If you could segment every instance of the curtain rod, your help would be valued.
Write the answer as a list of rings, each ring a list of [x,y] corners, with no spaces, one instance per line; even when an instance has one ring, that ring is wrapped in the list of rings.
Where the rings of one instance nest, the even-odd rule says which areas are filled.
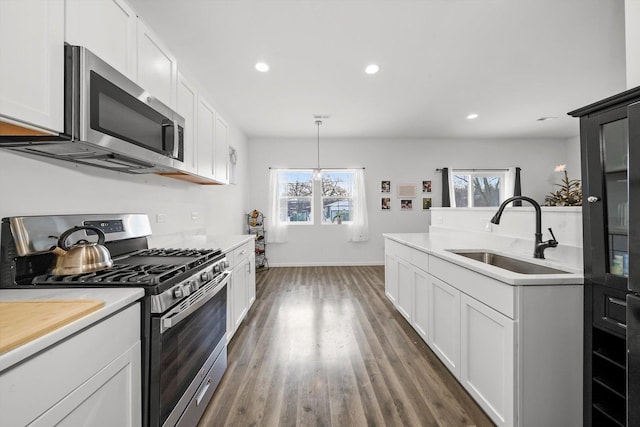
[[[453,170],[464,171],[470,171],[474,172],[479,171],[507,171],[510,169],[506,168],[502,168],[484,169],[475,169],[457,168],[455,169],[451,168],[452,172]],[[442,172],[443,168],[438,168],[437,167],[436,172]]]
[[[297,170],[312,170],[316,168],[302,168],[282,167],[268,167],[268,169],[276,169]],[[340,168],[328,168],[324,167],[326,168],[319,168],[322,170],[326,169],[327,170],[344,170],[357,169],[361,169],[365,170],[367,168],[363,167],[356,167],[348,168],[344,167]]]

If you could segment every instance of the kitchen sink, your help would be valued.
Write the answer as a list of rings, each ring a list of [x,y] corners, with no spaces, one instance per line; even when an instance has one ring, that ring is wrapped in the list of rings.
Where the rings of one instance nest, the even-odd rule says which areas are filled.
[[[449,250],[453,253],[477,261],[513,272],[523,274],[569,274],[569,272],[536,264],[512,258],[507,256],[485,251],[477,251],[473,252],[467,251]]]

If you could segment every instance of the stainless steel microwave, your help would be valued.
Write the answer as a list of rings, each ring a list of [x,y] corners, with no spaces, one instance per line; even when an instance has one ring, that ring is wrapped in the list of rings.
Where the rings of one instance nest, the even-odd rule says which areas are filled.
[[[84,47],[65,45],[65,81],[64,132],[56,137],[47,136],[35,137],[31,136],[13,137],[5,135],[0,136],[0,147],[26,153],[82,163],[123,172],[136,173],[164,172],[183,169],[185,119]]]

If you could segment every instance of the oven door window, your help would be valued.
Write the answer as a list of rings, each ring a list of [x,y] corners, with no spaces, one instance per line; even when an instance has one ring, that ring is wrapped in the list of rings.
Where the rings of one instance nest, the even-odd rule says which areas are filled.
[[[174,126],[172,121],[149,106],[94,72],[90,71],[90,125],[92,129],[164,155],[171,155],[174,147]]]
[[[207,360],[221,340],[226,340],[226,307],[227,291],[225,286],[201,307],[184,319],[159,335],[159,342],[152,343],[152,355],[158,357],[159,384],[160,424],[164,423],[167,418]],[[158,331],[161,318],[154,318],[155,325],[154,330]]]

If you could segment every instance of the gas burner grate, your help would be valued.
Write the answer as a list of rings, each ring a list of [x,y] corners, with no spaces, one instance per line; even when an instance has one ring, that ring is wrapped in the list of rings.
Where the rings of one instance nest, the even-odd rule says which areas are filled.
[[[151,249],[147,249],[139,251],[134,256],[164,256],[187,257],[200,257],[204,256],[208,259],[219,254],[221,250],[204,249],[206,250],[192,249],[184,249],[162,248],[155,248]]]
[[[184,273],[187,269],[187,265],[121,265],[117,264],[111,267],[111,268],[91,273],[61,276],[48,274],[35,277],[31,283],[36,284],[70,283],[87,284],[121,285],[125,284],[136,285],[156,285],[166,281],[177,275]]]

